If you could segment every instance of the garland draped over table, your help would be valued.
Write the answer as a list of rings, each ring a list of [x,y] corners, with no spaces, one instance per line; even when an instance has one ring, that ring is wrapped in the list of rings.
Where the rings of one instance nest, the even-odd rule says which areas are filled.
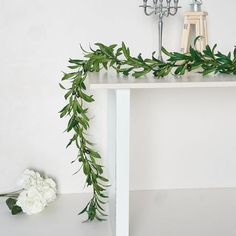
[[[190,46],[190,52],[186,54],[175,52],[168,52],[164,47],[162,50],[167,57],[167,61],[163,62],[154,57],[155,51],[150,58],[144,59],[140,53],[137,57],[131,56],[129,48],[123,43],[120,48],[115,44],[108,46],[100,43],[96,43],[96,49],[91,49],[87,52],[81,47],[84,53],[84,59],[70,59],[68,68],[72,70],[70,73],[64,73],[62,80],[63,82],[68,81],[70,86],[67,88],[60,83],[60,87],[66,91],[65,95],[66,105],[60,112],[60,118],[68,116],[69,119],[66,131],[73,133],[67,147],[74,143],[78,150],[77,158],[72,163],[78,161],[86,177],[86,185],[92,187],[93,195],[91,199],[80,214],[87,213],[88,217],[88,221],[96,220],[104,220],[106,217],[104,206],[108,197],[106,191],[108,184],[108,179],[103,176],[103,167],[100,163],[101,155],[94,149],[94,145],[89,141],[87,133],[90,119],[88,115],[88,109],[85,103],[90,103],[94,101],[93,96],[87,94],[86,85],[85,81],[89,72],[98,72],[103,69],[107,70],[113,68],[117,73],[121,73],[126,76],[131,73],[133,77],[138,78],[152,72],[154,76],[158,78],[166,76],[173,72],[176,75],[183,75],[187,71],[192,71],[200,68],[203,75],[211,73],[217,73],[236,74],[236,48],[233,52],[226,55],[220,52],[215,52],[217,44],[213,47],[207,46],[203,52],[199,52],[194,48]]]

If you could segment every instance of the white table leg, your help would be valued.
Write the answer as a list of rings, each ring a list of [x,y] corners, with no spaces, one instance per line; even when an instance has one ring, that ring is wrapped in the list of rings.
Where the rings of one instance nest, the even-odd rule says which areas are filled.
[[[121,89],[115,91],[115,98],[111,90],[109,93],[108,102],[109,106],[108,115],[109,124],[108,143],[109,172],[111,182],[112,186],[110,192],[110,218],[112,226],[112,232],[113,236],[129,236],[129,146],[130,124],[130,89]]]

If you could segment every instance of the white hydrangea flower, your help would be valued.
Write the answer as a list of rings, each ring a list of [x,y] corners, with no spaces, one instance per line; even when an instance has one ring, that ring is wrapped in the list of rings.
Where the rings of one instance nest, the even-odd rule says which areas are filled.
[[[44,198],[47,202],[48,203],[53,202],[56,198],[56,183],[50,178],[48,178],[44,180],[43,185],[40,190]]]
[[[28,189],[37,185],[38,186],[42,185],[43,183],[43,179],[38,172],[36,172],[32,170],[26,169],[28,170],[25,170],[21,178],[18,182],[18,185],[24,189]]]
[[[30,189],[22,191],[19,196],[16,204],[22,208],[22,211],[28,215],[31,215],[39,213],[46,207],[47,203],[45,199],[43,198],[41,193],[35,187],[31,187]]]
[[[54,180],[50,178],[46,178],[44,181],[47,185],[56,190],[56,184]]]
[[[53,202],[56,198],[56,194],[55,190],[54,190],[51,188],[45,188],[44,190],[43,188],[42,195],[45,200],[46,200],[47,204]]]
[[[57,190],[55,181],[53,179],[49,178],[43,179],[45,178],[41,177],[39,173],[35,171],[27,169],[23,173],[22,177],[18,183],[23,189],[23,190],[19,196],[17,201],[17,205],[21,207],[23,211],[24,212],[29,215],[35,214],[41,212],[49,203],[53,202],[56,198],[56,194]]]

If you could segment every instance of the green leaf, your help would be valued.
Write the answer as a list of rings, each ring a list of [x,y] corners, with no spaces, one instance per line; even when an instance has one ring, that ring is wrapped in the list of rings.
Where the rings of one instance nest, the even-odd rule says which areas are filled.
[[[90,164],[89,166],[88,162],[85,162],[83,166],[83,171],[85,175],[88,175],[90,171]]]
[[[101,159],[101,157],[99,153],[92,150],[90,150],[90,155],[94,157],[94,158]]]
[[[114,57],[113,50],[113,49],[108,47],[103,44],[99,43],[94,44],[99,47],[102,52],[106,55],[113,58]]]
[[[74,137],[73,135],[72,140],[71,138],[69,142],[66,147],[67,149],[72,143],[73,142],[76,140],[77,140],[78,136],[78,134],[74,134]]]
[[[62,79],[63,80],[67,80],[71,78],[77,74],[75,73],[64,73],[64,75]]]
[[[72,66],[68,66],[69,69],[76,69],[80,67],[79,65],[76,65]]]
[[[85,110],[84,111],[82,107],[78,102],[77,104],[76,108],[77,106],[77,111],[78,113],[82,113],[86,111]]]
[[[104,213],[104,212],[103,208],[102,210],[99,208],[97,208],[97,210],[101,216],[107,217],[108,215]],[[106,220],[107,219],[102,219],[102,221]]]
[[[205,37],[201,36],[197,36],[194,41],[194,47],[196,47],[197,41]]]
[[[64,98],[66,99],[71,95],[73,91],[71,90],[70,90],[65,94]]]
[[[103,198],[108,198],[108,196],[103,194],[101,194],[99,195]]]
[[[61,112],[60,117],[61,118],[62,118],[67,114],[67,110],[63,110],[65,111]]]
[[[79,123],[75,120],[77,119],[73,116],[72,116],[69,121],[68,124],[67,128],[67,132],[69,132]]]
[[[12,215],[15,215],[21,213],[22,211],[21,207],[17,206],[16,204],[17,200],[13,198],[8,198],[6,201],[6,203],[8,207],[11,211]]]
[[[113,49],[117,47],[117,44],[113,44],[108,47],[112,49]]]
[[[124,55],[127,60],[130,59],[130,54],[129,47],[128,49],[123,41],[122,44],[122,50]]]
[[[102,204],[106,204],[107,202],[100,200],[102,199],[97,198],[97,201],[101,203]]]
[[[95,217],[97,220],[103,222],[101,221],[106,221],[106,219],[101,218],[96,215]]]
[[[9,209],[12,210],[15,205],[17,201],[17,200],[12,198],[8,198],[6,201],[6,203]]]
[[[215,55],[213,54],[211,49],[209,45],[207,45],[204,51],[203,51],[205,55],[211,58]]]
[[[100,179],[104,182],[109,182],[109,180],[104,177],[100,175],[99,175],[96,177]]]
[[[143,71],[138,72],[134,72],[132,75],[136,78],[142,77],[143,76],[149,73],[151,70],[149,67],[148,69],[144,69]]]
[[[81,91],[79,91],[79,94],[81,98],[87,102],[89,102],[89,103],[94,101],[94,99],[92,97],[94,96],[90,96],[86,94]]]
[[[236,46],[234,49],[234,58],[236,58]]]
[[[183,65],[178,66],[176,70],[175,69],[175,74],[178,75],[183,75],[184,74],[186,69],[187,69],[187,64],[183,64]]]
[[[63,108],[60,112],[59,110],[59,113],[62,113],[66,111],[67,113],[69,111],[70,105],[68,104],[64,107]]]
[[[69,63],[80,65],[81,65],[85,62],[83,60],[75,59],[71,59],[70,58]]]
[[[195,50],[190,46],[190,53],[193,59],[197,62],[198,62],[202,61],[201,57],[201,53]]]
[[[162,52],[166,55],[170,57],[172,57],[172,53],[168,52],[163,46],[162,48]]]
[[[11,210],[12,215],[16,215],[22,212],[22,208],[16,205],[15,204]]]
[[[66,89],[60,82],[59,85],[62,89],[66,90]]]
[[[85,53],[89,53],[82,47],[81,43],[80,46],[81,50]]]
[[[86,212],[88,207],[90,203],[90,201],[86,206],[79,214],[80,215]]]
[[[209,74],[214,72],[215,70],[215,68],[210,68],[212,69],[206,69],[202,72],[203,76],[205,76]]]
[[[127,76],[131,70],[132,71],[134,68],[135,67],[132,67],[128,68],[124,68],[118,69],[118,72],[122,73]]]

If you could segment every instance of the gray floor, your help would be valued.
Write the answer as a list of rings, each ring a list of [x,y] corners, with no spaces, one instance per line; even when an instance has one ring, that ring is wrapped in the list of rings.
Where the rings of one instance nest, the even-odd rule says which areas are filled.
[[[131,192],[131,198],[130,236],[221,236],[236,236],[236,189],[207,189],[205,190],[179,190],[145,191]],[[37,236],[42,235],[47,236],[51,235],[90,236],[111,236],[109,222],[81,223],[82,217],[76,215],[89,196],[86,194],[61,195],[57,201],[50,206],[41,214],[29,217],[25,215],[11,216],[8,211],[3,200],[0,200],[0,235],[13,236],[23,236],[32,235]]]

